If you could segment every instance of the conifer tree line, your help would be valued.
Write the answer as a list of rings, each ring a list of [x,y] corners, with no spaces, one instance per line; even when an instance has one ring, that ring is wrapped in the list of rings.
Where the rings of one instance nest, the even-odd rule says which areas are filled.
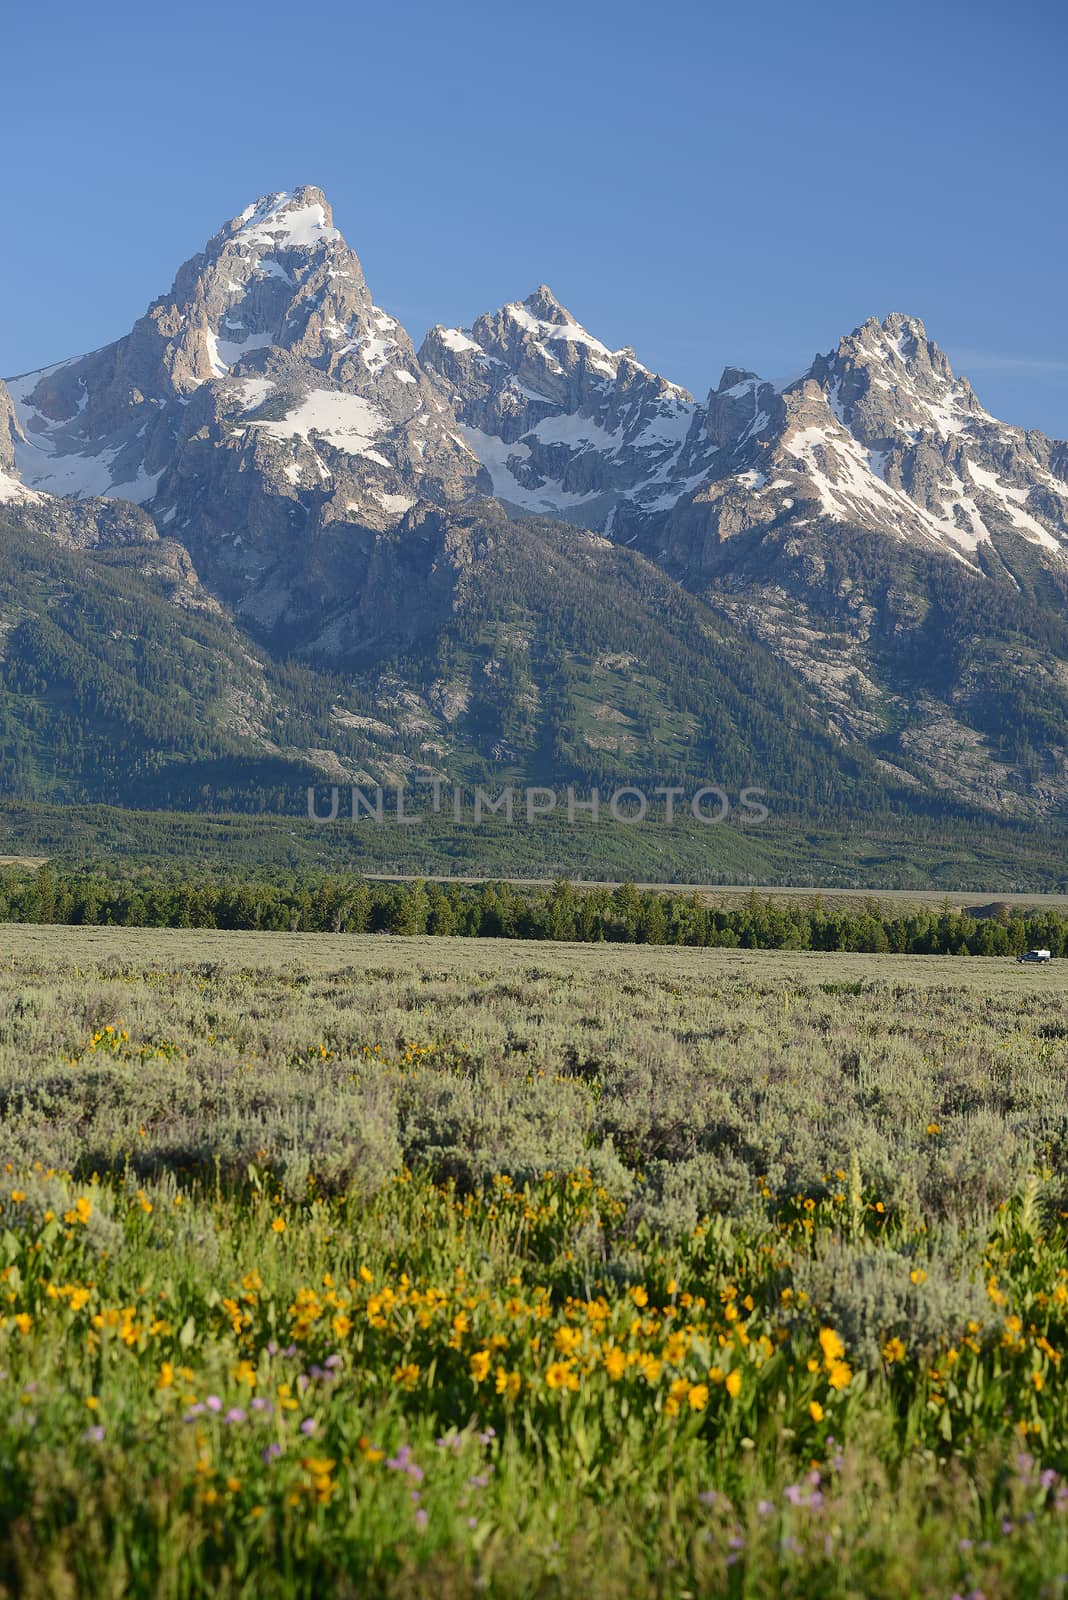
[[[1068,952],[1068,915],[1052,910],[1008,911],[980,917],[947,906],[890,911],[873,898],[848,907],[827,907],[818,899],[783,904],[753,894],[735,906],[708,905],[697,892],[640,890],[630,882],[612,887],[579,887],[564,879],[539,887],[503,883],[379,882],[352,875],[301,874],[269,881],[237,876],[190,878],[143,870],[125,877],[44,867],[32,874],[13,867],[0,872],[0,921],[52,924],[415,935],[850,952],[1012,956],[1038,945],[1061,957]]]

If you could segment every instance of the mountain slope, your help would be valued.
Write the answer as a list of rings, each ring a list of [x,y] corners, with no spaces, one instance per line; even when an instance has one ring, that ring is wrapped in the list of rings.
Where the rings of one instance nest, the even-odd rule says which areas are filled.
[[[444,586],[437,619],[385,662],[377,640],[368,652],[381,718],[424,729],[423,758],[430,770],[477,779],[546,783],[633,782],[643,786],[685,780],[773,790],[781,810],[820,810],[848,795],[856,806],[885,806],[892,787],[861,748],[850,749],[813,717],[799,688],[767,649],[684,591],[650,562],[595,535],[540,518],[509,518],[491,501],[465,511],[429,511],[404,539],[408,553],[423,549],[423,571]],[[385,637],[393,635],[395,623],[386,616]]]
[[[372,692],[350,677],[276,661],[254,645],[200,584],[185,547],[155,534],[99,549],[75,545],[64,536],[71,516],[87,518],[94,528],[117,502],[64,503],[44,495],[0,506],[0,781],[7,796],[30,800],[99,801],[132,806],[292,810],[309,781],[390,781],[406,771],[419,749],[416,738],[376,720]],[[119,515],[140,514],[135,507],[119,505]]]

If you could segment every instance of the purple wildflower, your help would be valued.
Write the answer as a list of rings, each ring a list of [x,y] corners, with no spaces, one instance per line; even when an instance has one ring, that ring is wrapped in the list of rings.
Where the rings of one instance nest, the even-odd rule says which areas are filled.
[[[215,1413],[221,1412],[222,1406],[222,1401],[218,1396],[213,1394],[208,1396],[205,1403],[207,1409]]]
[[[315,1419],[311,1417],[307,1417],[300,1423],[300,1432],[304,1435],[310,1435],[316,1432],[317,1427],[317,1423]]]
[[[247,1413],[242,1409],[238,1407],[232,1407],[227,1412],[224,1419],[225,1423],[232,1425],[241,1424],[247,1421]]]
[[[276,1441],[268,1444],[261,1453],[261,1459],[268,1464],[282,1455],[283,1451],[282,1445]]]

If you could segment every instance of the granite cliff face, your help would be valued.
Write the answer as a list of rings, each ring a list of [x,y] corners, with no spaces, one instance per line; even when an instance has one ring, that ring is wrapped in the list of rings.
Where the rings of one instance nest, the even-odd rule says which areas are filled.
[[[4,384],[0,383],[0,504],[11,505],[33,503],[38,497],[21,482],[15,458],[16,445],[22,441],[22,435],[9,392]]]

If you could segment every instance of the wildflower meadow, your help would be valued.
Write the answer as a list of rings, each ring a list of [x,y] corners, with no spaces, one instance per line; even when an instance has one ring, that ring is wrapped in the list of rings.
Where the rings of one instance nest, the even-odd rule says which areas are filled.
[[[1068,1587],[1068,1456],[1063,1355],[1068,1344],[1067,1017],[1063,978],[1002,960],[557,946],[373,938],[20,928],[3,930],[0,959],[0,1593],[13,1596],[862,1596],[1061,1596]]]

